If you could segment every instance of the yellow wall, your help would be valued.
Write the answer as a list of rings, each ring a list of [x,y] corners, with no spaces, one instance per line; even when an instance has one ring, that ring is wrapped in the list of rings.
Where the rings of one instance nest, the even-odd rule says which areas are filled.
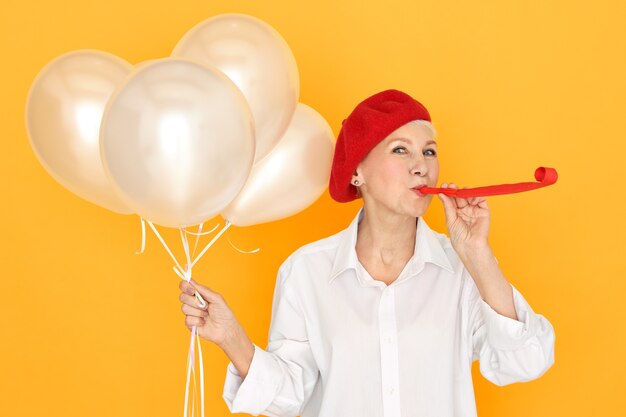
[[[317,109],[338,133],[341,121],[361,99],[381,89],[396,88],[409,92],[428,107],[439,132],[440,181],[470,186],[531,181],[536,166],[556,167],[560,179],[555,185],[530,192],[488,198],[493,217],[490,240],[506,277],[521,291],[536,311],[551,320],[556,330],[556,363],[540,380],[498,388],[479,375],[477,361],[473,367],[479,416],[622,416],[625,405],[624,315],[624,179],[626,71],[626,5],[622,0],[574,1],[314,1],[75,1],[60,2],[3,0],[0,9],[2,151],[0,155],[2,190],[2,277],[0,281],[0,416],[174,416],[182,413],[188,333],[180,310],[178,280],[168,256],[153,235],[149,235],[147,251],[139,257],[140,225],[138,217],[118,215],[82,200],[57,184],[37,161],[25,134],[24,103],[32,79],[45,64],[62,53],[83,48],[106,50],[134,63],[168,55],[181,36],[196,23],[218,13],[239,12],[254,15],[276,28],[290,44],[300,69],[301,101]],[[222,237],[194,270],[196,278],[224,295],[255,343],[265,347],[277,267],[295,248],[346,228],[361,203],[337,204],[326,192],[313,206],[289,219],[246,228],[231,227],[225,236],[242,249],[262,248],[257,254],[240,254]],[[227,358],[217,347],[204,342],[207,412],[211,416],[229,415],[221,397]],[[446,233],[442,203],[435,197],[425,218],[435,229]],[[175,229],[162,229],[182,257]]]

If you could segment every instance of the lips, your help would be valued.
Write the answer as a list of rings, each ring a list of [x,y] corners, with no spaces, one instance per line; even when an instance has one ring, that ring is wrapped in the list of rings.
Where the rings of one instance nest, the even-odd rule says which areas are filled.
[[[413,191],[419,196],[425,196],[425,194],[418,190],[426,186],[425,184],[421,184],[423,185],[419,185],[411,189]]]

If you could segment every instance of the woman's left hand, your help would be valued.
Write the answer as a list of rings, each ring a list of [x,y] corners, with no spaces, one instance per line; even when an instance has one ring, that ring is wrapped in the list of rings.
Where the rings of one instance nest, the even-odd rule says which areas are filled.
[[[485,197],[479,197],[461,198],[438,193],[438,197],[443,202],[446,219],[446,224],[451,242],[456,251],[478,248],[488,246],[488,236],[490,220],[490,211]],[[440,188],[448,188],[448,183],[443,183]],[[458,188],[454,183],[450,183],[449,188]]]

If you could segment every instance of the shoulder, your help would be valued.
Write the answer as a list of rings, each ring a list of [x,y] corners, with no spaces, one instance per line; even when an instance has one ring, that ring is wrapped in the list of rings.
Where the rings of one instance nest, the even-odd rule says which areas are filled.
[[[346,230],[344,229],[334,234],[303,245],[291,253],[279,267],[279,275],[281,278],[281,284],[283,284],[293,276],[303,274],[294,274],[294,272],[300,272],[315,271],[319,273],[324,271],[325,266],[330,271],[341,237]]]

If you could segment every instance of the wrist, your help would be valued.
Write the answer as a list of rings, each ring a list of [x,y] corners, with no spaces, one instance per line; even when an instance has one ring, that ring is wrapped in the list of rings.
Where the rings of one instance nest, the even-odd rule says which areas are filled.
[[[236,369],[241,378],[245,378],[251,365],[255,350],[254,345],[245,332],[242,326],[238,325],[233,331],[219,346],[225,353]]]
[[[242,347],[251,342],[246,333],[241,325],[237,322],[230,330],[225,333],[224,339],[218,345],[222,350],[227,351],[237,350],[237,349]]]
[[[486,254],[491,254],[492,250],[490,246],[488,240],[483,242],[476,243],[457,245],[453,245],[458,255],[462,258],[467,258],[479,256],[483,256]]]

